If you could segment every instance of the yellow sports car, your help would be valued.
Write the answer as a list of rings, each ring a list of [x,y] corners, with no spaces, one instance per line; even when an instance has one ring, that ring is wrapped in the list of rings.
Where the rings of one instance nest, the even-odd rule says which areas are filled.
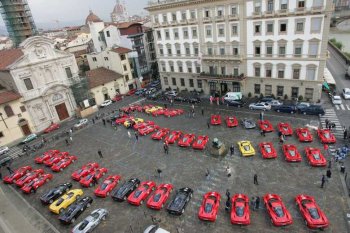
[[[239,141],[238,144],[239,149],[243,157],[244,156],[251,156],[255,155],[255,150],[251,144],[251,142],[249,141]]]
[[[144,121],[144,119],[140,118],[133,118],[135,119],[131,119],[124,122],[124,126],[127,128],[129,128],[131,124],[131,122],[135,122],[135,124],[139,123],[143,123]]]
[[[50,211],[56,214],[59,214],[80,197],[83,195],[83,190],[81,189],[75,189],[71,190],[67,193],[63,195],[49,206]]]
[[[164,109],[160,106],[155,106],[151,108],[145,110],[145,112],[149,114],[160,109]]]

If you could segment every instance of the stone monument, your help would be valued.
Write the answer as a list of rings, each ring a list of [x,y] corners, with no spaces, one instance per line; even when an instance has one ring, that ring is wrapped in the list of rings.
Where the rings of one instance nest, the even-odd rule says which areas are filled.
[[[221,142],[218,138],[214,138],[212,144],[211,148],[210,149],[210,154],[214,156],[226,156],[226,155],[228,152],[228,148],[226,148],[225,144]]]

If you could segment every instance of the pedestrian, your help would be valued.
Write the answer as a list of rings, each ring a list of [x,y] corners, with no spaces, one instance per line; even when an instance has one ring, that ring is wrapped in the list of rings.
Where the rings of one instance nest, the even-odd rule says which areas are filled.
[[[9,172],[10,175],[14,173],[12,169],[11,169],[9,165],[6,166],[8,167],[6,167]]]
[[[228,165],[226,169],[227,177],[231,177],[231,169]]]
[[[103,158],[102,152],[100,148],[98,151],[98,154],[101,159],[102,158]]]
[[[254,174],[254,183],[255,185],[259,185],[258,182],[258,178],[257,174]]]
[[[329,161],[328,168],[331,169],[332,165],[332,161],[330,159]]]
[[[332,173],[330,169],[328,169],[326,173],[327,178],[331,178]]]
[[[327,119],[325,119],[325,125],[327,129],[329,125],[329,120]]]
[[[207,167],[205,175],[207,180],[208,178],[209,180],[210,174],[210,172],[208,168]]]
[[[135,138],[137,142],[138,140],[138,134],[139,133],[135,132]]]
[[[171,106],[173,106],[173,99],[170,100]]]
[[[321,184],[321,188],[323,188],[326,180],[325,175],[322,175]]]
[[[202,106],[201,111],[202,116],[204,116],[204,108]]]
[[[213,97],[211,95],[209,99],[210,100],[210,104],[213,104]]]
[[[129,130],[127,133],[128,133],[128,137],[131,138],[131,134]]]
[[[195,107],[193,103],[191,107],[192,109],[193,111]]]
[[[283,144],[284,142],[284,136],[285,135],[281,134],[280,139],[280,143]]]
[[[220,98],[218,96],[216,99],[217,105],[219,105]]]
[[[70,143],[72,143],[73,139],[72,140],[72,136],[69,137]]]
[[[2,180],[2,174],[0,170],[0,180]]]
[[[72,127],[69,131],[70,135],[71,137],[73,132],[73,131]]]
[[[230,148],[230,155],[233,156],[234,154],[234,145],[232,144]]]
[[[169,153],[168,145],[167,142],[164,142],[163,149],[164,147],[164,153],[167,154]]]
[[[264,113],[262,112],[260,112],[260,120],[263,121]]]
[[[251,199],[250,205],[252,209],[255,209],[256,199],[257,198],[253,196]]]
[[[106,121],[103,117],[102,122],[103,120],[103,125],[106,126]]]
[[[231,204],[231,200],[229,199],[228,198],[225,204],[225,211],[229,212],[228,211],[230,210]]]
[[[348,132],[346,128],[343,133],[343,138],[344,140],[347,139],[347,134]]]
[[[159,168],[157,169],[158,177],[161,178],[161,176],[162,170]]]
[[[258,210],[260,205],[260,198],[261,197],[257,196],[255,202],[255,209]]]
[[[93,117],[92,120],[93,124],[95,124],[95,119]]]
[[[97,183],[98,185],[98,183],[97,179],[95,175],[93,175],[92,180],[93,185],[95,186]]]
[[[261,136],[264,136],[265,138],[266,135],[264,130],[262,128],[260,132]]]
[[[65,139],[66,145],[67,147],[69,144],[69,142],[67,138]]]
[[[228,189],[226,190],[226,194],[228,201],[230,199],[231,195]]]
[[[196,117],[195,116],[195,111],[196,110],[192,109],[192,118]]]

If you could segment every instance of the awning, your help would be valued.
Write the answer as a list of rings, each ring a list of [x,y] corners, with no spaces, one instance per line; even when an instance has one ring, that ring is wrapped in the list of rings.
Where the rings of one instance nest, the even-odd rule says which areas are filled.
[[[327,81],[323,82],[323,87],[328,90],[330,91],[330,88],[327,82],[325,82]]]

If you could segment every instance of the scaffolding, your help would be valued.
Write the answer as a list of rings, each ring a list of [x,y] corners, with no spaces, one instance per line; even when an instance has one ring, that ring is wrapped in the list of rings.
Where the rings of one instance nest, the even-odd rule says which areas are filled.
[[[16,47],[23,41],[27,38],[37,34],[37,30],[34,21],[28,4],[26,0],[0,0],[0,12],[7,29],[9,35]]]

